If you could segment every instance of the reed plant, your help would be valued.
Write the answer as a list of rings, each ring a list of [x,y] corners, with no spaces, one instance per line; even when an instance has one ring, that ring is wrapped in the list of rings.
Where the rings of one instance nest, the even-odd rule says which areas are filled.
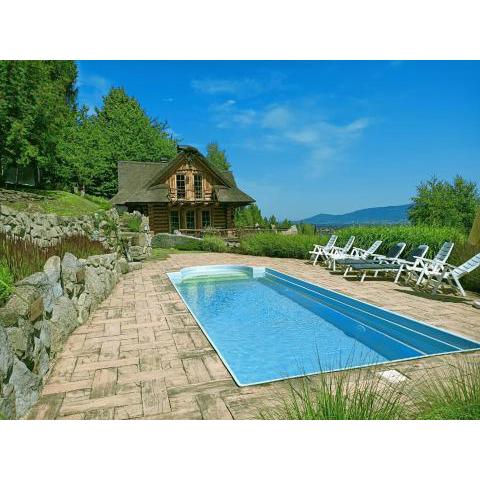
[[[14,283],[34,273],[42,270],[47,259],[52,256],[58,256],[63,257],[67,251],[80,258],[85,258],[89,256],[106,253],[106,249],[101,242],[94,241],[85,236],[77,235],[63,238],[57,245],[49,247],[43,248],[31,241],[10,237],[4,234],[0,234],[0,260],[4,266],[8,269],[13,278]]]
[[[426,370],[424,377],[412,390],[412,398],[417,409],[416,418],[423,419],[448,420],[480,420],[480,357],[470,358],[466,357],[450,362],[447,368],[440,373],[434,370]]]
[[[323,374],[312,378],[305,378],[289,381],[287,394],[281,401],[280,405],[272,411],[259,413],[262,419],[306,420],[393,420],[406,418],[409,416],[407,404],[402,384],[387,384],[377,375],[369,375],[360,370],[355,370]]]

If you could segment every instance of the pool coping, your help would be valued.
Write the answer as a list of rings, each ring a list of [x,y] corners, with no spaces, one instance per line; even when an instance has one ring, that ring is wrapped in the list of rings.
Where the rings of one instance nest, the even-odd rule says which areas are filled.
[[[261,385],[266,385],[271,383],[323,374],[356,370],[363,368],[368,368],[386,365],[391,365],[421,359],[448,355],[452,355],[480,351],[480,343],[472,339],[443,328],[431,325],[427,323],[399,313],[336,291],[293,276],[275,269],[269,267],[232,264],[220,264],[218,265],[202,265],[186,267],[174,272],[166,272],[167,277],[182,300],[184,304],[197,323],[230,374],[235,382],[240,387],[245,387]],[[479,344],[479,347],[468,349],[459,349],[458,351],[437,353],[380,362],[323,371],[321,370],[309,373],[295,375],[291,375],[259,382],[243,383],[239,380],[215,343],[210,337],[201,322],[190,308],[188,303],[172,279],[173,274],[179,274],[185,270],[194,270],[197,268],[212,270],[220,267],[233,267],[236,269],[251,269],[254,278],[254,271],[262,269],[277,272],[290,278],[300,281],[309,285],[323,289],[345,298],[351,298],[359,303],[367,305],[389,313],[403,317],[415,323],[421,324],[473,343]]]

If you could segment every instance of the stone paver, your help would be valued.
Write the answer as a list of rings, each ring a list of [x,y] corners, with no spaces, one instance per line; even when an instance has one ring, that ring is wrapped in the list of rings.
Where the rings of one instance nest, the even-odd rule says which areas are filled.
[[[42,419],[254,419],[262,409],[276,405],[288,383],[282,382],[250,387],[238,387],[170,283],[165,273],[188,266],[214,264],[239,264],[267,266],[474,339],[480,341],[480,312],[471,306],[471,301],[449,296],[432,297],[386,280],[373,280],[360,283],[293,259],[277,259],[228,254],[185,253],[171,256],[165,261],[147,262],[142,269],[125,275],[110,296],[66,342],[63,352],[59,355],[43,390],[40,400],[30,413],[29,418]],[[445,355],[383,366],[384,370],[396,369],[410,379],[415,379],[428,368],[444,368]]]

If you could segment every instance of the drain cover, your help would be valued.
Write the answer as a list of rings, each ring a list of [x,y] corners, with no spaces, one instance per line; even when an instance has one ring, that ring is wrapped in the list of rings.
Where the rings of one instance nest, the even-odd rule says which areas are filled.
[[[399,383],[409,379],[407,377],[396,370],[388,370],[386,371],[378,372],[377,374],[381,376],[384,379],[392,383]]]

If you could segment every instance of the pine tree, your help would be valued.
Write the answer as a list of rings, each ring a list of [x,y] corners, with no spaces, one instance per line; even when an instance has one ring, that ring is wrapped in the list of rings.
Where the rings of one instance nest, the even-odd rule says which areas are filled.
[[[63,135],[65,126],[75,115],[77,91],[75,85],[77,74],[76,64],[72,61],[0,61],[0,167],[4,168],[10,165],[31,166],[40,169],[42,182],[48,185],[55,185],[60,179],[58,174],[60,158],[58,151],[58,145]]]
[[[225,150],[221,150],[217,142],[212,142],[207,145],[207,160],[213,164],[217,168],[221,170],[230,170],[231,166],[227,159]]]

